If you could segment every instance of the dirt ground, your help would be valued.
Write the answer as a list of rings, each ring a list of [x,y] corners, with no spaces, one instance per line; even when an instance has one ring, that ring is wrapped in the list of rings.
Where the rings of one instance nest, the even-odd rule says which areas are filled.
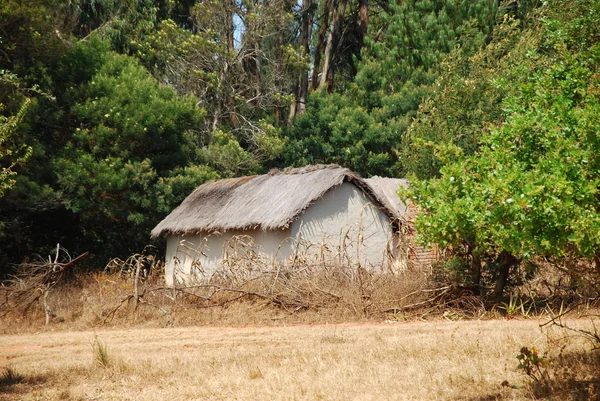
[[[517,369],[517,355],[522,346],[535,346],[542,351],[558,342],[574,350],[586,348],[585,342],[571,340],[559,331],[542,331],[537,320],[448,321],[269,327],[211,327],[110,329],[70,332],[40,332],[32,334],[0,336],[0,366],[13,377],[3,379],[0,386],[0,400],[310,400],[511,400],[532,399],[525,375]]]

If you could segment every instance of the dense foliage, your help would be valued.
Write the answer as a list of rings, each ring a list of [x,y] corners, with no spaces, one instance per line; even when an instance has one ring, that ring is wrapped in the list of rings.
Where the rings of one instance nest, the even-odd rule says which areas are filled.
[[[0,8],[0,272],[6,274],[17,263],[37,252],[44,253],[58,242],[75,253],[90,251],[92,266],[102,268],[109,258],[140,250],[150,242],[149,230],[196,186],[209,179],[265,172],[272,167],[299,166],[312,163],[338,163],[364,175],[409,176],[414,182],[410,195],[423,211],[417,222],[422,241],[450,248],[459,259],[469,284],[480,287],[483,268],[499,279],[495,295],[501,294],[510,266],[538,255],[556,259],[574,257],[600,261],[598,189],[598,121],[599,5],[591,0],[561,1],[433,0],[385,1],[346,0],[202,1],[187,0],[151,1],[80,0],[71,2],[8,0]]]
[[[581,1],[577,2],[557,2],[543,12],[540,24],[523,32],[519,38],[520,46],[515,46],[503,57],[510,60],[512,52],[518,51],[520,56],[496,74],[493,79],[471,74],[480,91],[491,81],[500,104],[496,108],[486,105],[475,107],[475,111],[493,111],[499,120],[491,120],[479,125],[488,128],[475,138],[478,148],[475,152],[458,142],[442,141],[436,147],[441,165],[438,178],[414,182],[413,195],[424,211],[418,220],[417,227],[425,241],[464,250],[477,262],[470,268],[480,269],[479,261],[498,264],[506,277],[508,269],[518,261],[540,256],[551,259],[584,258],[598,262],[600,246],[600,205],[598,196],[600,166],[598,161],[600,98],[597,90],[600,67],[600,47],[596,39],[600,33],[597,22],[600,17],[600,7],[597,2]],[[450,112],[437,121],[429,116],[415,123],[414,130],[427,131],[429,123],[447,130],[440,120],[461,114]],[[479,50],[474,60],[495,54],[495,45]],[[453,91],[458,85],[450,83],[445,87]],[[495,295],[499,296],[502,289],[498,287]]]
[[[15,167],[19,164],[23,163],[30,157],[31,148],[22,143],[15,143],[14,138],[16,131],[31,103],[31,99],[25,98],[22,104],[16,114],[7,116],[0,115],[0,163],[1,168],[0,173],[0,197],[4,196],[5,192],[14,186],[16,182],[14,178],[16,175]],[[0,84],[11,86],[15,88],[19,87],[17,77],[9,72],[4,71],[0,77]],[[0,110],[1,112],[6,106],[0,102]]]
[[[458,2],[448,1],[413,0],[399,3],[391,2],[378,18],[380,26],[366,42],[355,79],[347,84],[343,92],[326,96],[315,92],[309,99],[306,111],[287,132],[290,142],[286,156],[287,164],[303,165],[313,163],[339,163],[365,175],[401,176],[407,173],[407,164],[402,156],[406,143],[406,132],[422,101],[435,92],[435,79],[440,74],[439,63],[457,44],[468,48],[481,44],[492,31],[499,5],[493,0],[483,0]]]

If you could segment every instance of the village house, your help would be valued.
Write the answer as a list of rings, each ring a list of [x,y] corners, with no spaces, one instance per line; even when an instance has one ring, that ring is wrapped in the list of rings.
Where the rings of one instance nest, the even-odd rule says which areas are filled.
[[[411,260],[419,262],[432,256],[411,243],[413,235],[409,222],[409,209],[396,194],[401,185],[406,187],[407,180],[377,177],[365,179],[345,168],[335,165],[319,165],[296,169],[276,170],[264,175],[216,180],[201,185],[152,230],[152,237],[167,236],[167,246],[165,276],[168,285],[195,277],[210,278],[233,254],[240,255],[233,247],[242,245],[272,261],[286,265],[294,264],[299,257],[322,263],[345,263],[371,270],[394,271],[405,269]]]

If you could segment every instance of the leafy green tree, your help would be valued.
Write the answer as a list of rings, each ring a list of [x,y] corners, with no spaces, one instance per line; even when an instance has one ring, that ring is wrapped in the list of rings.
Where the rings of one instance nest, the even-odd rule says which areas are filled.
[[[289,43],[286,30],[293,20],[290,1],[279,0],[268,4],[260,2],[228,2],[224,4],[214,1],[199,3],[190,9],[192,29],[179,26],[172,20],[162,21],[158,30],[138,45],[137,55],[159,80],[170,84],[182,95],[191,94],[197,97],[199,103],[207,112],[207,117],[200,129],[209,140],[215,134],[218,141],[222,132],[228,132],[244,150],[257,158],[256,163],[274,155],[273,150],[282,148],[283,144],[278,127],[279,123],[293,96],[289,95],[293,73],[298,66],[306,63]],[[239,174],[250,170],[238,169]],[[239,166],[251,166],[247,162]]]
[[[446,159],[439,178],[413,182],[413,196],[424,212],[417,220],[417,229],[422,233],[423,241],[459,249],[467,244],[484,261],[497,261],[500,277],[492,295],[500,298],[510,268],[519,260],[540,256],[562,260],[569,258],[585,258],[600,261],[600,204],[597,197],[600,184],[597,138],[600,114],[600,97],[598,92],[600,64],[600,46],[595,39],[600,33],[598,22],[600,7],[596,1],[557,1],[549,6],[546,17],[540,20],[541,37],[539,45],[529,50],[536,64],[518,91],[511,92],[503,101],[502,106],[507,113],[506,119],[483,136],[481,148],[471,156],[464,156],[456,146],[455,160]],[[525,57],[521,62],[526,66],[532,62]],[[512,82],[498,82],[502,85],[512,85]]]
[[[31,148],[15,139],[19,124],[23,119],[31,103],[31,99],[25,98],[20,108],[16,114],[6,117],[0,114],[0,199],[11,188],[16,184],[15,177],[17,173],[15,169],[16,166],[27,161],[31,153]],[[0,74],[0,84],[17,85],[15,75],[5,72]],[[0,112],[4,110],[4,105],[0,102]]]
[[[185,7],[179,9],[180,1],[130,0],[126,1],[112,0],[73,0],[68,2],[64,2],[59,9],[65,20],[70,21],[65,38],[69,39],[69,33],[76,39],[86,39],[93,34],[98,35],[109,42],[114,50],[120,53],[128,54],[133,51],[137,43],[144,37],[153,33],[161,20],[167,18],[173,10],[173,5],[179,11],[185,11]]]
[[[496,22],[496,14],[499,2],[495,0],[459,1],[431,0],[410,0],[400,2],[391,2],[388,9],[381,16],[382,29],[377,36],[368,38],[364,61],[366,74],[377,79],[383,90],[392,92],[411,78],[416,69],[431,70],[457,45],[461,43],[464,30],[475,25],[476,29],[471,29],[471,36],[475,31],[480,41],[490,34]]]
[[[132,249],[146,242],[149,229],[157,222],[156,185],[159,177],[170,177],[172,170],[185,167],[198,161],[194,153],[187,152],[183,145],[190,140],[202,142],[202,138],[195,137],[194,132],[203,121],[203,112],[195,106],[196,100],[190,97],[179,98],[173,90],[161,87],[136,60],[126,56],[109,53],[105,62],[88,82],[77,88],[74,94],[79,101],[72,107],[73,117],[80,125],[54,162],[59,188],[67,199],[66,208],[77,214],[90,240],[94,240],[105,249],[108,255],[120,253],[117,239],[111,233],[131,239]]]
[[[534,50],[538,43],[538,30],[523,28],[523,22],[508,17],[494,29],[491,41],[480,48],[461,46],[454,49],[440,65],[440,72],[435,84],[438,90],[420,105],[418,113],[408,129],[405,143],[401,153],[408,174],[413,174],[419,179],[425,179],[437,176],[442,165],[441,157],[457,146],[466,157],[478,150],[482,136],[493,126],[501,122],[506,116],[502,101],[510,93],[518,89],[520,83],[524,83],[535,65],[536,54]],[[479,42],[475,40],[469,43]]]
[[[383,124],[384,116],[369,113],[366,109],[357,105],[350,96],[336,93],[331,94],[317,93],[312,96],[305,113],[297,118],[293,126],[286,132],[290,140],[286,150],[286,164],[303,165],[321,163],[337,163],[365,175],[389,175],[393,170],[396,157],[394,150],[397,137],[394,133],[395,128],[408,126],[408,120],[401,118],[397,120],[392,119]]]
[[[4,0],[0,6],[0,68],[7,69],[21,77],[29,86],[33,85],[29,81],[42,71],[44,67],[51,64],[67,50],[67,44],[63,39],[61,32],[68,30],[65,23],[58,18],[56,11],[61,8],[61,2],[57,0],[48,0],[33,3],[23,0]]]
[[[190,96],[181,97],[172,89],[161,86],[135,58],[112,52],[107,43],[93,37],[78,44],[63,57],[55,71],[56,106],[52,107],[43,101],[37,102],[32,111],[36,111],[25,123],[25,141],[33,147],[31,160],[18,177],[15,188],[3,198],[0,207],[6,219],[2,250],[10,251],[9,259],[15,260],[50,244],[58,242],[71,249],[90,251],[93,255],[91,263],[101,267],[110,257],[123,256],[140,249],[149,242],[149,230],[188,193],[203,181],[216,178],[218,174],[204,164],[199,149],[208,144],[198,128],[203,122],[205,112],[196,106],[197,100]],[[173,183],[174,189],[166,190],[167,183]],[[63,220],[57,227],[55,219]]]

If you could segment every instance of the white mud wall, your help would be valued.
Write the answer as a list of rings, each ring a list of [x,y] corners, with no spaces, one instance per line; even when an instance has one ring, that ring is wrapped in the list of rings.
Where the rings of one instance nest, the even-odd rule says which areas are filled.
[[[308,263],[315,266],[324,263],[328,264],[337,263],[362,267],[369,270],[384,271],[388,269],[397,269],[402,261],[395,261],[397,239],[394,238],[391,222],[387,215],[370,201],[361,190],[350,183],[344,183],[327,192],[322,198],[310,207],[286,229],[275,231],[244,230],[207,234],[175,236],[168,237],[165,273],[167,285],[172,286],[175,280],[185,283],[190,282],[194,277],[208,279],[234,261],[248,269],[268,267],[269,261],[274,261],[290,265],[300,263]]]

